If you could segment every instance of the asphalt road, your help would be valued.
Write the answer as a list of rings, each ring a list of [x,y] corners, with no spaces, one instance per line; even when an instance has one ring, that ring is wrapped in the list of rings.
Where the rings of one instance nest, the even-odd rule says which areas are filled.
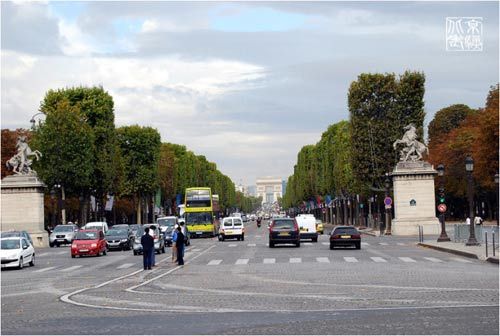
[[[187,250],[185,267],[178,267],[170,261],[170,250],[165,254],[155,256],[158,266],[151,271],[142,271],[142,257],[132,255],[132,251],[112,252],[102,257],[71,259],[68,247],[37,250],[37,265],[20,270],[1,270],[1,334],[310,334],[499,334],[498,265],[418,247],[414,238],[379,237],[363,236],[362,250],[346,249],[329,250],[327,235],[321,236],[318,243],[303,242],[300,248],[285,246],[272,249],[267,246],[267,227],[256,228],[255,223],[248,223],[245,241],[219,241],[215,239],[195,239]]]

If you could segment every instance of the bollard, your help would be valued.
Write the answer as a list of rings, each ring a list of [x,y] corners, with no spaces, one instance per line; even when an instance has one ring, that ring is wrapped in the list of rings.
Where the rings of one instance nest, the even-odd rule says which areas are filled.
[[[485,244],[486,258],[488,258],[488,241],[487,232],[485,232]]]
[[[495,256],[495,232],[492,232],[492,236],[493,250],[493,256]]]

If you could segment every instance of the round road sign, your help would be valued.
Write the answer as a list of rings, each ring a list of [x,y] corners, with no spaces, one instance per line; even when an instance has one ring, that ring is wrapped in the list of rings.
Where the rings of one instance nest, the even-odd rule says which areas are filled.
[[[439,204],[437,208],[439,212],[443,213],[446,212],[447,208],[446,204]]]
[[[389,197],[385,197],[384,202],[385,205],[388,206],[392,205],[392,199]]]

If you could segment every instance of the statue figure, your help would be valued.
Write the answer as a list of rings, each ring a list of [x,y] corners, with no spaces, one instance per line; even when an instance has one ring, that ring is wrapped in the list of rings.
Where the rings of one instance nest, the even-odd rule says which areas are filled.
[[[38,150],[32,151],[26,141],[26,136],[19,136],[16,143],[17,153],[13,157],[9,159],[6,163],[7,168],[12,168],[13,172],[17,175],[26,175],[35,173],[31,168],[32,161],[29,157],[34,156],[38,161],[42,155]]]
[[[416,129],[413,124],[409,124],[408,126],[404,127],[405,133],[401,140],[396,140],[393,144],[393,148],[396,149],[398,144],[404,144],[405,146],[400,152],[400,161],[407,162],[408,160],[413,161],[418,161],[422,159],[422,154],[426,152],[428,153],[428,148],[422,143],[416,140],[417,136]]]

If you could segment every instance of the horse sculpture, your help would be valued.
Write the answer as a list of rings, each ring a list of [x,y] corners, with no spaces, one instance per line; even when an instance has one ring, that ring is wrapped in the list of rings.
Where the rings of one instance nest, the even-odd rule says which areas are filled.
[[[42,157],[42,153],[37,150],[32,151],[26,141],[26,136],[19,136],[16,143],[17,153],[11,158],[6,162],[6,167],[13,170],[16,175],[25,175],[33,173],[33,171],[31,168],[32,161],[29,157],[34,156],[38,161]]]
[[[404,144],[405,146],[400,152],[400,161],[406,162],[407,160],[413,161],[417,161],[422,159],[424,153],[428,153],[428,148],[422,143],[416,140],[417,136],[416,129],[413,124],[409,124],[408,126],[404,127],[405,133],[402,139],[396,140],[393,144],[393,148],[396,149],[399,144]]]

